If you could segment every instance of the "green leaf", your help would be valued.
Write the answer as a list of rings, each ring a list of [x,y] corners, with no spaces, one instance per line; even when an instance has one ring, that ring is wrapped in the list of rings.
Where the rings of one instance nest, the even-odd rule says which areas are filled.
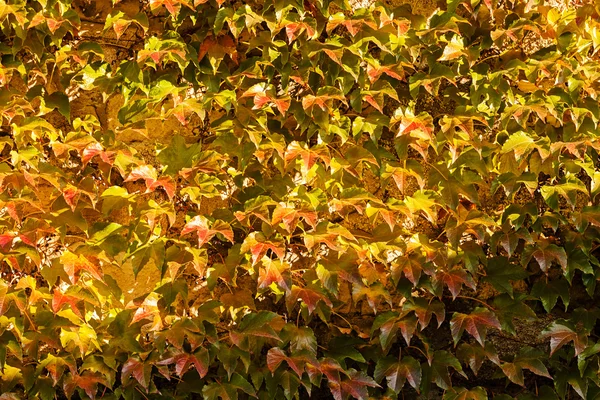
[[[513,294],[513,287],[510,281],[517,281],[525,278],[529,275],[522,267],[516,264],[510,263],[506,257],[499,256],[488,259],[488,264],[485,269],[486,274],[483,278],[483,280],[490,283],[497,290],[502,293],[508,293],[512,298]]]
[[[166,238],[161,238],[143,245],[135,249],[128,257],[131,261],[134,274],[136,277],[145,266],[151,262],[162,272],[163,270],[163,265],[165,261],[165,252]]]
[[[569,291],[569,285],[566,279],[557,279],[547,282],[541,280],[537,281],[532,288],[531,295],[540,299],[546,312],[550,313],[556,304],[559,297],[561,298],[566,312],[568,307],[570,298]]]
[[[502,146],[502,153],[508,153],[513,152],[517,160],[519,160],[529,153],[535,146],[533,138],[526,132],[521,131],[512,135],[506,140]]]
[[[458,359],[450,353],[446,351],[435,351],[431,365],[425,367],[431,380],[439,387],[446,390],[450,389],[452,385],[449,373],[449,368],[452,368],[466,378]],[[422,385],[429,385],[429,381],[423,379]]]
[[[67,120],[71,121],[70,110],[70,103],[69,99],[67,95],[61,92],[54,92],[46,98],[46,106],[51,109],[57,109]]]
[[[488,395],[486,391],[483,387],[478,386],[472,389],[458,388],[454,388],[443,395],[443,400],[488,400]]]
[[[157,158],[165,168],[163,172],[169,175],[175,175],[185,168],[190,168],[194,165],[194,161],[201,157],[201,144],[197,142],[187,147],[184,137],[178,135],[174,135],[169,146],[168,146],[159,151]]]

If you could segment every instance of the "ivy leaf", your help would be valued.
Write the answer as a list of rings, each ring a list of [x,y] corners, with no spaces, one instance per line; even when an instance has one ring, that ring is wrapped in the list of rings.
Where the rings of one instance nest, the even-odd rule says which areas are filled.
[[[421,297],[417,297],[404,303],[403,311],[414,311],[418,319],[421,331],[429,325],[432,315],[435,314],[438,324],[438,328],[441,326],[445,319],[445,307],[443,303],[437,300],[429,301],[426,299]]]
[[[100,374],[84,371],[81,375],[77,374],[68,374],[65,379],[63,386],[66,393],[70,396],[76,388],[82,389],[90,398],[94,399],[98,389],[98,384],[101,384],[109,388],[109,384],[105,378]]]
[[[329,342],[329,350],[325,354],[326,357],[331,358],[343,364],[348,359],[361,363],[366,364],[367,362],[361,352],[356,348],[365,343],[364,341],[356,337],[344,336],[338,336],[333,338]]]
[[[374,21],[372,21],[358,17],[354,18],[347,18],[347,16],[340,12],[330,16],[326,28],[327,32],[330,32],[338,26],[341,25],[345,27],[352,36],[355,36],[363,29],[363,25],[366,25],[375,28],[376,26]]]
[[[588,339],[584,333],[578,332],[570,322],[563,320],[556,320],[544,330],[544,337],[550,337],[550,346],[551,350],[550,355],[552,355],[558,350],[566,344],[573,342],[575,349],[575,355],[579,355],[584,350],[587,345]]]
[[[285,252],[285,243],[267,240],[262,232],[252,232],[245,239],[240,250],[242,252],[250,251],[252,255],[252,265],[256,264],[269,250],[281,260],[284,258]]]
[[[71,306],[70,308],[79,318],[84,319],[77,305],[82,299],[69,295],[62,293],[59,288],[55,288],[52,300],[52,309],[55,315],[61,309],[64,304],[68,304]]]
[[[524,386],[524,377],[522,369],[518,364],[510,362],[506,362],[501,365],[502,372],[514,383],[521,386]]]
[[[492,344],[488,342],[484,347],[463,343],[457,348],[457,357],[464,362],[466,361],[473,372],[476,376],[484,361],[488,359],[497,365],[500,365],[500,360],[496,351]]]
[[[515,281],[523,279],[528,276],[527,272],[520,266],[509,262],[508,258],[499,256],[488,259],[488,264],[485,269],[487,274],[483,278],[483,280],[490,283],[497,290],[502,293],[508,293],[512,298],[513,294],[513,287],[510,281]]]
[[[303,375],[304,367],[298,364],[294,359],[287,356],[284,351],[277,347],[274,347],[269,350],[267,354],[267,366],[273,375],[281,363],[285,361],[294,372],[300,377]]]
[[[535,244],[527,246],[524,251],[521,260],[523,266],[527,266],[527,265],[533,257],[537,262],[544,273],[547,273],[553,261],[557,262],[563,269],[565,271],[567,270],[568,262],[567,256],[564,248],[559,247],[546,241],[542,241]]]
[[[540,358],[544,353],[530,347],[524,347],[515,358],[513,362],[502,363],[501,367],[504,373],[513,383],[524,386],[524,380],[523,369],[527,369],[536,374],[544,377],[551,378],[547,369],[541,361]]]
[[[421,383],[421,366],[419,362],[412,357],[406,356],[400,361],[391,357],[387,357],[380,359],[377,363],[374,374],[375,380],[379,382],[385,377],[386,378],[388,387],[392,389],[397,394],[399,394],[407,380],[412,387],[418,391]]]
[[[72,373],[77,371],[77,366],[74,359],[70,356],[60,357],[55,356],[49,353],[38,365],[36,371],[41,373],[45,368],[49,373],[52,378],[55,385],[56,385],[63,374],[66,366]]]
[[[436,278],[439,282],[442,282],[446,284],[452,295],[454,300],[459,294],[461,290],[463,285],[466,285],[475,291],[476,286],[470,274],[467,273],[464,269],[458,268],[453,268],[452,270],[446,271],[441,270],[437,273]]]
[[[179,377],[183,377],[185,373],[192,365],[196,370],[201,378],[204,378],[208,372],[209,367],[210,363],[210,357],[208,352],[205,348],[201,348],[192,354],[180,353],[173,357],[172,360],[175,364],[176,368],[175,369],[176,373]]]
[[[459,361],[450,353],[446,351],[435,351],[431,365],[426,367],[428,376],[428,378],[435,382],[437,386],[446,390],[450,389],[452,385],[449,373],[449,368],[451,367],[464,377],[466,378]],[[428,380],[423,380],[423,384],[429,384]]]
[[[472,389],[458,388],[454,388],[443,395],[443,400],[488,400],[488,395],[486,391],[483,387],[478,386]]]
[[[531,295],[541,300],[543,306],[547,313],[550,313],[556,304],[559,297],[561,298],[566,312],[568,307],[570,298],[569,289],[569,285],[566,279],[557,279],[549,282],[545,282],[541,280],[537,281],[532,288]]]
[[[400,279],[402,274],[416,287],[421,276],[422,268],[422,262],[423,261],[412,255],[406,256],[401,256],[397,258],[392,262],[391,269],[392,278],[397,284]]]
[[[533,149],[535,148],[534,139],[529,135],[525,132],[521,131],[510,136],[502,146],[502,153],[508,153],[513,152],[517,160],[521,159]]]
[[[464,44],[462,38],[458,35],[453,35],[453,36],[450,42],[448,42],[444,49],[442,56],[437,61],[448,61],[453,60],[460,57],[465,54],[464,48]]]
[[[317,225],[316,229],[305,233],[304,236],[304,241],[307,247],[311,249],[315,247],[317,243],[325,243],[331,250],[340,251],[342,250],[339,243],[340,238],[350,241],[355,242],[356,238],[347,229],[340,225],[329,223],[331,222],[322,222]]]
[[[195,160],[201,158],[201,145],[197,143],[187,146],[184,138],[179,135],[174,135],[169,145],[159,151],[157,157],[163,166],[165,166],[164,173],[170,175],[175,175],[185,168],[191,168],[193,165]]]
[[[256,391],[247,380],[237,373],[234,373],[230,379],[226,382],[220,380],[216,382],[204,385],[202,389],[202,394],[206,400],[217,400],[218,398],[225,399],[234,399],[238,398],[238,391],[242,391],[251,396],[256,398]]]
[[[137,277],[138,274],[148,263],[153,262],[158,269],[162,272],[165,259],[165,246],[166,242],[165,238],[159,238],[152,242],[146,243],[135,249],[129,256],[135,277]]]
[[[134,358],[130,358],[123,364],[122,373],[122,378],[120,378],[124,380],[131,376],[133,376],[140,385],[147,390],[150,384],[151,376],[152,364],[144,362],[138,359]]]
[[[533,321],[537,318],[535,312],[526,304],[522,301],[529,298],[525,294],[518,294],[511,298],[508,294],[504,293],[495,297],[493,303],[496,315],[500,321],[503,331],[515,335],[517,335],[513,324],[513,320],[516,319]]]
[[[369,286],[363,285],[357,282],[353,284],[352,293],[352,298],[355,303],[362,299],[366,298],[367,302],[375,314],[377,312],[378,306],[381,300],[387,301],[386,302],[391,305],[392,302],[390,294],[385,288],[384,286],[379,283],[375,283]]]
[[[197,215],[184,226],[180,235],[182,236],[195,231],[198,237],[198,247],[200,247],[211,240],[215,236],[219,234],[223,235],[228,240],[232,243],[234,243],[233,232],[230,225],[223,221],[219,220],[215,221],[209,228],[209,222],[207,218],[201,215]]]
[[[276,315],[275,313],[266,311],[260,311],[257,313],[247,314],[239,325],[238,331],[231,331],[230,336],[235,345],[241,348],[242,341],[244,338],[249,336],[261,338],[272,339],[277,341],[281,341],[280,337],[275,331],[271,325]]]
[[[520,350],[518,355],[514,358],[514,363],[518,365],[522,368],[530,371],[537,375],[545,377],[550,379],[552,378],[549,373],[546,367],[543,363],[541,359],[547,357],[542,351],[526,346]]]
[[[424,112],[415,117],[409,110],[407,110],[394,117],[400,120],[400,127],[397,136],[410,135],[414,137],[429,140],[432,138],[433,130],[434,130],[433,119],[430,114]],[[392,124],[395,122],[392,119]]]
[[[81,254],[77,255],[67,250],[61,257],[60,259],[69,278],[74,285],[79,279],[79,272],[82,271],[89,273],[94,278],[100,281],[103,281],[103,276],[98,266],[93,263],[85,256]]]
[[[348,395],[348,394],[359,400],[367,400],[369,397],[367,387],[380,387],[377,383],[363,372],[359,372],[355,370],[351,369],[348,372],[348,379],[342,380],[340,384],[342,396],[338,398],[341,399]],[[332,390],[335,398],[336,391]],[[330,388],[332,383],[330,380]]]
[[[273,211],[271,224],[275,225],[282,222],[289,233],[293,233],[301,217],[313,230],[316,226],[318,215],[315,211],[305,210],[300,210],[296,207],[280,204],[279,203]]]
[[[258,288],[263,289],[269,287],[272,283],[276,283],[278,286],[286,291],[289,291],[291,287],[291,277],[289,276],[290,264],[281,260],[273,260],[267,257],[263,257],[261,261],[262,267],[259,272],[258,283]]]
[[[298,158],[298,156],[302,159],[301,170],[303,176],[306,176],[318,159],[321,160],[327,166],[329,166],[331,160],[331,156],[327,148],[323,146],[315,146],[310,148],[294,140],[288,147],[285,152],[285,159],[286,165],[290,165],[290,163]]]
[[[306,305],[310,315],[316,309],[317,305],[320,301],[327,305],[327,306],[332,307],[332,303],[326,295],[315,289],[310,288],[306,287],[303,288],[295,285],[293,285],[290,293],[286,297],[286,303],[289,313],[294,308],[296,303],[300,300]]]
[[[380,333],[379,338],[380,344],[385,353],[387,353],[396,339],[398,328],[397,322],[399,318],[398,312],[387,312],[383,313],[376,317],[371,328],[371,337],[375,331],[379,329]]]
[[[164,189],[170,200],[172,200],[175,194],[176,186],[175,182],[169,177],[158,178],[157,170],[153,166],[147,165],[143,165],[133,169],[125,181],[126,182],[141,180],[144,180],[147,189],[146,194],[155,191],[158,187],[162,187]]]
[[[319,107],[321,111],[325,111],[330,107],[334,100],[338,100],[347,105],[346,99],[343,93],[338,89],[334,87],[328,86],[319,88],[316,96],[310,95],[305,96],[302,100],[302,105],[304,109],[310,113],[315,105]]]
[[[450,323],[453,338],[455,346],[457,345],[465,329],[470,334],[483,346],[485,346],[485,339],[487,328],[492,327],[497,329],[501,329],[501,324],[492,312],[483,308],[477,308],[469,314],[454,313]]]

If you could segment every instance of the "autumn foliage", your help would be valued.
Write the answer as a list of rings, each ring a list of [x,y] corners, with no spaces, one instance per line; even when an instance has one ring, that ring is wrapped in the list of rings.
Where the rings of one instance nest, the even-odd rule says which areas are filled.
[[[339,0],[274,0],[241,2],[229,0],[111,0],[0,0],[0,398],[211,399],[355,398],[532,399],[595,398],[600,395],[600,336],[597,281],[600,277],[600,143],[598,139],[600,63],[600,6],[594,1],[450,0],[426,16],[413,13],[410,6]]]

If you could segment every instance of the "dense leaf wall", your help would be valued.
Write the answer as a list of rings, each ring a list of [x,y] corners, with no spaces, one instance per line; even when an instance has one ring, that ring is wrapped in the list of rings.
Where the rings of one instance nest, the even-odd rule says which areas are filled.
[[[542,0],[450,0],[425,16],[413,13],[410,6],[336,0],[239,2],[224,0],[159,0],[139,1],[0,0],[0,188],[0,398],[205,398],[371,398],[518,399],[594,398],[600,394],[597,291],[600,214],[600,174],[598,154],[600,16],[595,2],[546,3]]]

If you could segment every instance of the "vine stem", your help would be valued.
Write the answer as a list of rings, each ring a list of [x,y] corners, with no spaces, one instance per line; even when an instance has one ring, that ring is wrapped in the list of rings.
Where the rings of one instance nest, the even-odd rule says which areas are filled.
[[[429,358],[423,351],[423,350],[415,346],[408,346],[406,347],[407,349],[410,348],[415,349],[419,351],[426,359],[430,359]]]
[[[487,303],[479,299],[468,296],[459,295],[455,297],[457,298],[461,298],[470,300],[478,302],[483,305],[485,305],[485,306],[493,311],[496,311],[496,309]]]
[[[135,387],[138,392],[142,395],[143,398],[144,396],[144,399],[148,400],[148,397],[144,395],[144,394],[137,386],[137,384]]]
[[[355,329],[354,328],[350,322],[348,320],[338,313],[334,311],[331,313],[337,316],[343,320],[351,329]]]

